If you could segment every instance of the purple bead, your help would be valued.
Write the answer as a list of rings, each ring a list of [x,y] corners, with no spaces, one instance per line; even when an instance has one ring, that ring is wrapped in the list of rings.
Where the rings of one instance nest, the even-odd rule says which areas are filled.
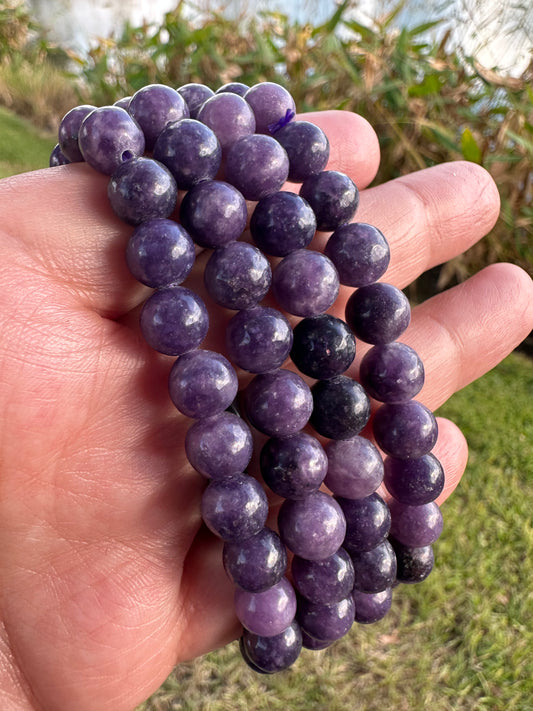
[[[197,120],[185,118],[167,125],[159,135],[154,146],[153,157],[168,167],[175,179],[179,189],[187,190],[204,180],[210,180],[215,177],[221,164],[221,148],[215,135],[211,129]]]
[[[417,459],[430,452],[437,440],[438,430],[436,419],[432,412],[421,403],[415,400],[411,400],[405,403],[391,404],[387,403],[381,406],[376,413],[373,420],[373,433],[378,447],[388,455],[403,459]]]
[[[301,499],[286,499],[279,510],[278,525],[281,538],[294,554],[309,560],[322,560],[334,554],[342,545],[346,531],[346,523],[344,515],[338,503],[330,496],[324,492],[316,491]]]
[[[293,182],[303,182],[306,178],[324,171],[328,162],[330,153],[330,147],[328,139],[322,129],[312,123],[305,121],[292,121],[275,132],[275,137],[285,149],[289,157],[290,166],[288,179]]]
[[[234,474],[220,479],[213,479],[205,490],[202,496],[201,507],[202,518],[209,529],[218,536],[225,541],[235,541],[244,540],[258,533],[264,527],[268,513],[268,503],[265,492],[257,480],[246,474]]]
[[[128,107],[128,113],[137,121],[144,133],[147,150],[152,150],[158,136],[168,123],[189,117],[189,109],[183,97],[173,88],[162,84],[151,84],[143,87],[134,93]]]
[[[319,314],[314,316],[303,318],[295,327],[293,333],[293,345],[291,351],[291,358],[301,372],[311,377],[319,379],[327,379],[344,373],[354,360],[356,349],[355,338],[344,321],[329,314]]]
[[[443,525],[443,518],[439,506],[434,502],[418,506],[410,506],[391,499],[389,506],[391,514],[391,521],[390,535],[400,543],[410,547],[421,547],[430,545],[436,541],[442,533]]]
[[[421,582],[426,579],[433,569],[434,563],[434,553],[431,545],[420,547],[414,547],[406,546],[391,538],[390,541],[395,551],[397,562],[397,574],[396,578],[397,582],[407,584],[413,584]]]
[[[135,230],[131,236],[126,248],[126,259],[129,270],[138,281],[153,288],[158,288],[170,285],[177,285],[184,281],[189,274],[193,266],[195,258],[195,248],[191,238],[182,226],[172,220],[163,218],[154,218],[142,222]]]
[[[302,639],[302,646],[307,649],[315,651],[321,650],[325,649],[333,644],[335,640],[329,641],[318,640],[309,635],[305,630],[301,629]]]
[[[358,288],[349,298],[346,305],[345,315],[346,321],[356,337],[367,343],[382,345],[394,341],[405,331],[409,324],[411,315],[411,311],[408,299],[400,290],[390,284],[381,282]]]
[[[206,289],[213,300],[220,305],[230,309],[247,309],[256,305],[268,292],[271,284],[272,274],[270,264],[264,255],[254,246],[245,242],[240,242],[233,241],[215,250],[207,262],[204,272],[204,282]]]
[[[397,566],[396,557],[393,548],[387,539],[374,548],[368,551],[350,554],[354,565],[355,577],[354,589],[362,592],[371,593],[376,593],[381,592],[392,586],[396,578]]]
[[[305,180],[300,189],[299,193],[311,206],[315,213],[317,220],[317,229],[324,231],[334,230],[351,219],[356,212],[359,202],[359,192],[353,181],[346,175],[337,171],[322,171],[316,175],[312,175]]]
[[[310,561],[294,555],[292,562],[291,569],[295,587],[299,593],[309,600],[316,603],[329,604],[340,601],[349,596],[353,588],[354,580],[354,572],[352,560],[345,549],[341,548],[335,553],[329,557],[319,561]]]
[[[289,355],[292,343],[292,330],[288,321],[280,311],[269,307],[257,306],[252,308],[239,311],[228,323],[226,330],[226,345],[228,354],[233,363],[244,370],[255,373],[265,373],[281,367]]]
[[[363,358],[360,365],[360,381],[370,396],[382,402],[398,403],[407,401],[416,396],[423,386],[425,374],[422,361],[414,349],[399,341],[375,346],[368,351]]]
[[[192,187],[183,198],[180,208],[180,220],[195,242],[203,247],[216,248],[238,239],[245,229],[248,217],[246,201],[240,192],[228,183],[215,180],[206,180]]]
[[[349,439],[359,434],[369,421],[370,415],[370,401],[361,385],[348,376],[340,375],[330,379],[317,381],[312,387],[313,407],[310,423],[318,433],[325,437],[338,440]]]
[[[58,133],[58,142],[61,152],[68,162],[82,162],[84,158],[79,148],[78,139],[81,124],[87,115],[93,111],[96,107],[92,105],[80,105],[68,111],[62,119],[59,126]]]
[[[235,608],[237,616],[241,623],[246,629],[254,634],[269,637],[281,634],[284,630],[292,624],[296,613],[296,596],[290,583],[286,578],[282,578],[277,584],[262,592],[251,592],[236,588],[235,593]]]
[[[289,437],[279,438],[271,438],[266,442],[261,451],[260,458],[261,473],[265,482],[273,492],[285,498],[301,498],[319,489],[327,470],[327,457],[321,444],[317,439],[303,432],[299,432]]]
[[[374,623],[382,619],[391,608],[392,600],[392,588],[388,588],[378,593],[367,593],[356,590],[352,593],[355,606],[355,621],[361,624],[369,624]]]
[[[388,243],[381,231],[371,225],[364,223],[342,224],[334,231],[327,243],[324,252],[335,264],[342,284],[355,287],[365,286],[378,280],[386,271],[389,265],[390,257],[390,251]]]
[[[117,216],[129,224],[137,225],[144,221],[156,218],[167,218],[175,208],[177,196],[177,188],[174,179],[165,166],[150,158],[138,157],[121,164],[114,172],[108,184],[108,197],[112,208]]]
[[[225,410],[229,407],[235,398],[238,390],[238,379],[235,371],[231,364],[224,356],[212,351],[197,349],[181,355],[172,367],[169,377],[169,393],[172,400],[179,411],[191,418],[207,418]]]
[[[78,142],[79,148],[84,159],[89,165],[98,171],[109,175],[113,174],[123,163],[143,154],[145,149],[145,140],[143,132],[135,120],[124,109],[114,106],[106,106],[92,110],[84,119],[79,129]]]
[[[283,437],[294,434],[303,428],[307,423],[312,412],[313,404],[311,392],[308,386],[299,375],[289,370],[279,369],[277,371],[256,375],[244,390],[244,406],[247,417],[253,426],[260,431],[270,436]]]
[[[197,119],[198,113],[203,103],[214,95],[214,91],[207,86],[199,83],[188,83],[178,88],[177,90],[187,104],[189,110],[190,118]]]
[[[244,659],[251,668],[262,673],[272,674],[282,671],[290,667],[298,659],[302,646],[302,635],[299,624],[295,620],[291,625],[277,635],[267,637],[251,633],[245,629],[241,638],[241,652]]]
[[[234,584],[245,590],[252,592],[261,592],[278,583],[285,574],[287,563],[287,556],[286,549],[277,533],[268,528],[264,528],[253,536],[243,541],[225,543],[223,551],[223,560],[225,571]]]
[[[226,157],[225,170],[226,180],[236,187],[244,196],[248,200],[256,201],[273,194],[280,190],[288,177],[289,163],[287,154],[278,142],[272,137],[259,134],[242,137],[231,146]],[[222,94],[219,96],[231,96],[231,94]]]
[[[325,480],[325,484],[333,494],[350,499],[360,499],[370,495],[380,486],[384,475],[384,467],[382,458],[377,448],[365,437],[357,436],[350,439],[331,441],[326,445],[325,449],[328,460],[328,468]]]
[[[260,200],[253,211],[250,223],[250,231],[256,244],[264,253],[275,256],[285,256],[294,250],[307,247],[313,238],[316,230],[316,219],[313,211],[306,201],[296,194],[288,191],[280,191]]]
[[[61,165],[65,165],[71,163],[62,152],[59,144],[56,144],[53,149],[50,155],[49,162],[49,167],[56,167]]]
[[[444,471],[439,461],[433,454],[429,453],[417,459],[400,459],[389,457],[385,460],[385,473],[384,482],[387,489],[394,498],[401,503],[415,506],[427,504],[435,500],[443,490],[445,481]]]
[[[299,316],[310,316],[319,314],[327,310],[336,300],[339,290],[339,282],[337,273],[332,261],[320,252],[307,249],[298,249],[283,258],[273,271],[272,290],[274,296],[282,308],[292,314]]]
[[[122,97],[114,102],[113,101],[113,106],[117,106],[127,111],[132,97],[130,96],[124,96],[126,97]]]
[[[349,632],[354,621],[355,605],[351,594],[340,601],[328,604],[312,602],[302,597],[298,601],[297,619],[302,629],[306,631],[314,639],[331,642],[339,639]]]
[[[351,554],[370,550],[382,542],[388,535],[391,524],[391,515],[387,504],[376,492],[362,499],[351,499],[340,497],[336,499],[344,514],[346,521],[346,536],[343,544],[347,551]]]
[[[245,471],[251,459],[253,451],[253,441],[250,429],[243,419],[230,412],[224,412],[212,417],[197,421],[188,429],[185,440],[185,450],[190,464],[200,473],[209,478],[218,479]]]
[[[216,90],[215,94],[224,93],[234,93],[242,97],[243,97],[249,89],[249,85],[239,82],[230,82],[223,85]]]
[[[199,296],[187,288],[178,286],[162,289],[153,293],[146,301],[142,309],[140,317],[140,325],[143,336],[149,345],[156,350],[167,355],[180,355],[199,346],[207,334],[209,322],[207,309]]]
[[[281,85],[271,82],[262,82],[252,86],[246,93],[244,97],[254,112],[256,123],[256,132],[259,133],[270,135],[272,125],[277,123],[286,116],[287,111],[292,112],[293,117],[296,109],[294,100],[290,93]]]
[[[255,118],[252,109],[242,97],[232,92],[224,92],[215,95],[204,102],[198,113],[198,119],[212,130],[217,137],[223,151],[225,152],[240,138],[254,134],[256,126]]]

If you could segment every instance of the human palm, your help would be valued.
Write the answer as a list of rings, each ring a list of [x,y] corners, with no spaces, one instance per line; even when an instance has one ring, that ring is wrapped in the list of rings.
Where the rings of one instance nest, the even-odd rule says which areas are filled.
[[[107,179],[80,164],[15,177],[0,182],[0,328],[1,473],[0,478],[0,696],[2,711],[37,709],[44,711],[129,711],[156,689],[176,663],[201,654],[236,637],[239,629],[232,610],[232,588],[221,567],[220,543],[200,525],[199,500],[205,481],[186,462],[183,443],[188,421],[177,412],[167,396],[166,381],[172,360],[150,350],[139,335],[136,316],[147,291],[133,280],[125,267],[124,248],[131,230],[114,217],[106,201]],[[528,275],[511,265],[494,265],[464,284],[417,307],[404,339],[419,352],[426,365],[426,384],[418,398],[433,408],[500,361],[533,327],[533,287]],[[357,219],[380,226],[391,245],[392,261],[385,279],[402,288],[426,269],[457,255],[488,232],[497,217],[499,204],[495,188],[487,174],[472,163],[442,165],[363,192]],[[309,117],[324,128],[332,144],[330,167],[349,173],[362,189],[374,178],[379,158],[376,137],[366,122],[348,113],[330,112]],[[466,442],[455,426],[442,419],[436,451],[446,469],[447,483],[442,499],[454,489],[466,465]],[[213,324],[205,346],[222,349],[225,311],[211,307]],[[189,280],[200,290],[203,254]],[[344,291],[336,304],[340,316],[349,291]],[[313,247],[322,247],[327,236],[317,233]]]

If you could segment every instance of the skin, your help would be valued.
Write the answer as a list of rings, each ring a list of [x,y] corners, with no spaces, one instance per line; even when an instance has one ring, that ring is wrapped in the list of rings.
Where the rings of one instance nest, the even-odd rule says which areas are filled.
[[[131,230],[113,215],[106,199],[107,178],[79,164],[13,177],[0,182],[0,275],[0,429],[0,705],[3,711],[27,710],[130,711],[158,687],[176,664],[229,642],[240,633],[232,608],[232,588],[221,569],[221,544],[200,525],[199,500],[205,481],[188,466],[182,446],[188,421],[171,406],[165,387],[172,359],[155,354],[143,342],[137,326],[138,311],[147,291],[133,280],[124,264],[124,249]],[[418,398],[433,409],[502,360],[533,328],[533,285],[527,274],[511,264],[494,264],[464,283],[417,307],[403,340],[417,349],[426,366],[427,382]],[[378,225],[391,244],[392,262],[385,279],[402,288],[430,267],[453,258],[485,235],[496,221],[499,209],[498,193],[488,173],[473,163],[444,164],[362,192],[357,219]],[[326,112],[305,117],[324,127],[332,147],[329,167],[349,173],[362,190],[373,179],[380,159],[376,136],[365,120],[348,113]],[[467,463],[467,445],[456,425],[442,419],[436,452],[448,477],[442,501],[455,489]],[[203,346],[222,349],[223,325],[229,314],[212,308],[213,329]],[[334,310],[341,315],[349,290],[343,290]],[[327,235],[317,234],[313,247],[322,247]],[[198,272],[185,285],[200,285]],[[207,256],[199,254],[197,271]]]

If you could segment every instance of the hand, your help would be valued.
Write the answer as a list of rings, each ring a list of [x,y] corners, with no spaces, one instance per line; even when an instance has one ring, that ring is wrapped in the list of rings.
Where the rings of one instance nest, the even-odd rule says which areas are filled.
[[[1,460],[0,497],[0,685],[3,711],[34,709],[41,711],[128,711],[154,691],[175,665],[234,639],[239,629],[232,608],[232,588],[221,567],[221,545],[200,525],[199,500],[205,481],[187,464],[182,443],[188,422],[172,407],[165,388],[171,359],[152,352],[139,335],[136,316],[147,291],[133,280],[125,267],[124,248],[131,230],[113,215],[106,198],[107,178],[80,164],[8,178],[0,183],[1,226],[0,361]],[[454,392],[492,368],[522,340],[533,326],[533,284],[525,273],[510,264],[491,265],[467,282],[418,306],[404,338],[423,358],[428,378],[419,398],[434,410]],[[486,171],[471,163],[444,164],[362,192],[357,219],[378,225],[391,244],[392,260],[385,279],[403,288],[425,270],[458,255],[492,229],[500,205],[495,187]],[[376,136],[365,121],[351,114],[329,112],[307,116],[324,128],[332,145],[330,167],[346,172],[364,189],[376,174],[379,157]],[[436,451],[448,476],[442,500],[455,488],[466,466],[467,450],[463,436],[453,424],[442,419]],[[203,345],[222,348],[220,324]],[[340,316],[349,291],[344,289],[337,303]],[[313,246],[320,248],[327,236],[318,234]]]

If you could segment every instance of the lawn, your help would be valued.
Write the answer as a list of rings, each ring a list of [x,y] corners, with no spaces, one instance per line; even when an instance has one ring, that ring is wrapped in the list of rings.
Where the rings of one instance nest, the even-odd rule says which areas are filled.
[[[29,123],[0,106],[0,178],[34,169],[48,166],[50,154],[57,140],[53,135],[43,133]]]

